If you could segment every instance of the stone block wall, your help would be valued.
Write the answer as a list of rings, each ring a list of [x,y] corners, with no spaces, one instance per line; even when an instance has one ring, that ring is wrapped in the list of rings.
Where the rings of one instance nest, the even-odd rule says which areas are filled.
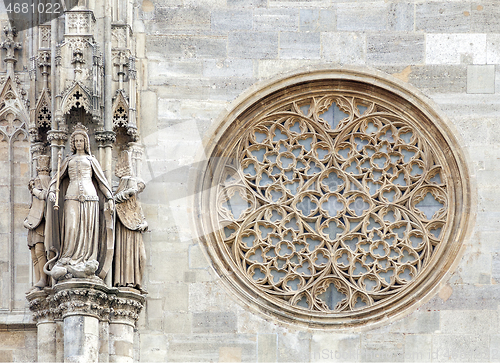
[[[30,330],[26,331],[18,330],[0,330],[0,362],[35,362],[37,357],[36,350],[37,339],[36,330]]]
[[[144,284],[149,293],[139,323],[134,355],[138,361],[256,361],[260,362],[401,361],[500,361],[500,125],[500,5],[499,1],[453,0],[449,1],[401,0],[315,0],[311,1],[251,0],[136,0],[134,34],[137,42],[138,104],[138,122],[145,149],[142,174],[147,186],[140,198],[150,229],[144,236],[148,259]],[[250,310],[224,288],[208,259],[191,224],[191,173],[223,114],[231,109],[231,102],[255,84],[302,68],[343,65],[369,67],[388,73],[416,87],[436,103],[448,117],[466,154],[477,205],[474,211],[476,219],[463,255],[450,278],[437,288],[417,310],[398,320],[390,321],[379,327],[353,331],[309,330],[284,324]],[[36,339],[22,295],[29,284],[29,255],[22,226],[23,213],[16,231],[16,282],[15,314],[9,310],[12,273],[9,267],[6,217],[0,218],[0,360],[34,360]],[[0,215],[6,216],[12,203],[0,187]],[[27,213],[28,188],[23,199],[19,199],[19,209]],[[26,185],[29,177],[19,171],[24,180],[14,182]],[[5,330],[14,323],[19,331]],[[17,344],[24,339],[27,350]]]
[[[499,201],[496,192],[500,175],[497,119],[500,115],[500,68],[499,63],[500,5],[493,1],[235,1],[171,1],[143,2],[137,11],[142,25],[136,28],[144,56],[140,61],[144,79],[140,93],[140,123],[146,149],[143,173],[149,185],[141,197],[152,228],[146,237],[149,259],[147,305],[140,324],[140,359],[144,361],[412,361],[500,361],[499,309],[500,247]],[[477,219],[463,256],[449,280],[443,283],[418,310],[397,321],[389,322],[382,327],[360,331],[333,331],[309,330],[288,326],[248,310],[223,287],[199,245],[188,219],[190,204],[189,171],[203,145],[210,142],[211,131],[236,98],[254,84],[301,68],[353,65],[375,68],[392,75],[416,87],[438,104],[451,121],[468,159],[471,177],[477,188],[473,197],[477,202]]]

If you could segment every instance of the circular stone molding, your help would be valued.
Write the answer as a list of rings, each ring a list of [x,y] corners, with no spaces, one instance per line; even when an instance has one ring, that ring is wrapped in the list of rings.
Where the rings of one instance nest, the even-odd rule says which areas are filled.
[[[197,226],[216,270],[232,291],[248,305],[284,321],[316,327],[351,327],[382,321],[413,309],[443,278],[458,256],[469,222],[471,197],[467,167],[455,137],[430,101],[413,88],[382,73],[344,69],[305,72],[273,82],[244,97],[226,117],[210,144],[209,157],[199,182],[196,205],[201,218]]]

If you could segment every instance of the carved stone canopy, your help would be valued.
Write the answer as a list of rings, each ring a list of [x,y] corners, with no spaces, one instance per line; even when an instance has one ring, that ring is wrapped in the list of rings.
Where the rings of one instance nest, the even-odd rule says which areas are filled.
[[[381,321],[415,306],[442,279],[458,252],[467,226],[470,201],[468,174],[460,149],[440,115],[417,91],[406,88],[398,81],[383,74],[346,69],[302,73],[273,83],[241,101],[223,122],[199,184],[198,215],[202,216],[202,223],[196,222],[213,262],[230,290],[250,305],[257,305],[258,310],[291,322],[315,326],[346,327]]]

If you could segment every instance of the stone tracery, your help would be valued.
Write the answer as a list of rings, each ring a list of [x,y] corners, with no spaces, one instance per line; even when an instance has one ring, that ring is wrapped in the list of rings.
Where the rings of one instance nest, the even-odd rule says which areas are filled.
[[[434,141],[428,140],[414,119],[385,102],[378,102],[373,97],[353,92],[316,92],[314,96],[300,95],[258,114],[226,154],[227,161],[220,175],[216,200],[218,230],[217,239],[228,256],[229,263],[245,281],[271,301],[296,309],[322,312],[327,314],[354,311],[380,304],[407,288],[426,268],[445,237],[450,210],[449,179],[446,162]]]

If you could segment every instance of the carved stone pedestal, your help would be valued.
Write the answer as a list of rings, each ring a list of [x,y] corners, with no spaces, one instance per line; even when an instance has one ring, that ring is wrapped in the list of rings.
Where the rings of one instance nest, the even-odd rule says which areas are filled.
[[[34,318],[37,323],[38,347],[38,362],[133,362],[133,347],[134,327],[144,303],[145,298],[134,291],[124,290],[108,287],[98,280],[82,279],[72,279],[57,284],[52,288],[46,288],[42,291],[34,291],[27,295]]]

